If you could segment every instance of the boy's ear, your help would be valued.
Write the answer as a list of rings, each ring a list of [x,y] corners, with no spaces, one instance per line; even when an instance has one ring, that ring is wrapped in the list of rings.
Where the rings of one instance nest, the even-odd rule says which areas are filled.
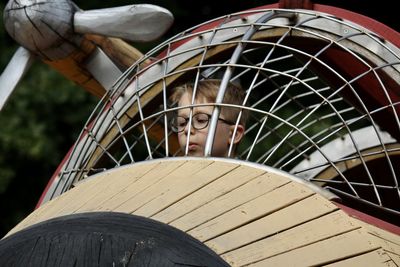
[[[239,124],[238,124],[237,128],[236,133],[233,140],[232,140],[233,135],[235,127],[235,125],[231,125],[230,128],[230,132],[229,143],[231,143],[233,141],[234,146],[235,145],[239,143],[244,135],[244,133],[245,129],[243,125]]]

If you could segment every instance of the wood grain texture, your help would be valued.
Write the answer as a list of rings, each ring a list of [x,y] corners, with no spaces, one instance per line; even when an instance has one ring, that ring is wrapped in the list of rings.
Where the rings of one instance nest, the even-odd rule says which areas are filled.
[[[379,246],[371,243],[369,237],[360,229],[338,235],[310,244],[310,245],[287,251],[278,255],[263,260],[250,265],[248,266],[312,266],[325,264],[340,260],[379,249]]]
[[[400,261],[400,237],[350,216],[336,205],[303,184],[298,183],[289,176],[261,165],[249,164],[242,161],[213,158],[180,158],[173,160],[155,160],[114,169],[94,176],[79,183],[75,188],[48,202],[35,211],[13,229],[8,235],[18,232],[29,226],[51,218],[57,218],[64,215],[88,212],[119,212],[147,217],[180,229],[200,241],[219,255],[232,266],[306,266],[331,264],[341,266],[361,266],[366,262],[377,263],[373,266],[396,266]]]
[[[274,175],[269,173],[265,173],[255,177],[244,184],[222,195],[184,215],[171,222],[171,224],[182,229],[189,229],[194,226],[199,225],[241,205],[243,203],[250,201],[289,182],[281,177],[271,177]],[[217,185],[212,184],[208,185],[217,189]],[[159,218],[158,216],[153,218]]]
[[[274,219],[266,218],[256,225],[244,227],[243,231],[247,229],[254,232],[257,226],[266,228],[260,231],[259,240],[250,240],[244,237],[244,241],[237,240],[232,242],[233,238],[230,240],[233,244],[243,245],[235,250],[222,254],[226,260],[240,266],[267,259],[271,259],[285,253],[315,244],[331,237],[339,235],[360,228],[350,223],[347,216],[342,211],[337,211],[313,219],[311,215],[308,221],[297,220],[297,215],[302,211],[300,210],[287,221],[282,220],[282,224],[272,225],[270,230],[267,223]],[[284,215],[278,214],[276,219],[282,219],[291,215],[289,213]],[[285,229],[288,224],[293,226]],[[249,236],[255,236],[251,232]],[[214,249],[214,244],[210,246]],[[281,211],[285,213],[290,211]],[[230,238],[228,234],[226,238]],[[238,233],[231,233],[233,235]]]
[[[393,262],[391,257],[381,249],[379,249],[374,251],[363,254],[347,259],[346,259],[330,264],[324,266],[329,267],[358,267],[375,266],[380,266],[395,267],[399,266],[397,265]]]
[[[256,254],[260,253],[258,257],[262,257],[261,254],[267,253],[271,255],[276,251],[279,245],[270,240],[279,240],[296,239],[288,245],[292,248],[296,247],[296,243],[301,241],[300,245],[304,245],[305,240],[311,238],[308,235],[300,241],[300,236],[295,237],[296,233],[301,234],[309,233],[316,236],[325,234],[329,231],[318,225],[323,225],[328,221],[327,227],[331,222],[339,223],[339,221],[349,227],[350,223],[343,222],[343,215],[332,212],[338,209],[334,204],[324,202],[320,195],[313,195],[304,199],[289,206],[285,209],[279,210],[267,216],[261,218],[234,230],[210,240],[206,244],[225,256],[228,259],[232,257],[244,261],[250,255],[256,258]],[[266,248],[271,246],[272,250]]]
[[[298,184],[292,183],[287,184],[269,193],[261,196],[251,201],[244,203],[238,207],[225,213],[220,216],[205,223],[189,231],[191,235],[202,241],[208,240],[217,236],[233,230],[257,219],[268,215],[280,209],[283,209],[294,203],[303,199],[311,195],[312,191]]]

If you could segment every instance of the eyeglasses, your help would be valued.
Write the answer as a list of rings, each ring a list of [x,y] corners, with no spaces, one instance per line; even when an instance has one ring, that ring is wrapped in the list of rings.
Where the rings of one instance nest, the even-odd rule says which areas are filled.
[[[210,114],[204,113],[197,113],[192,116],[192,119],[191,124],[194,129],[199,130],[206,128],[208,126],[211,116]],[[171,120],[171,127],[174,132],[178,133],[184,131],[184,130],[187,125],[189,121],[189,118],[186,118],[181,116],[177,116]],[[229,125],[235,124],[221,118],[217,119]]]

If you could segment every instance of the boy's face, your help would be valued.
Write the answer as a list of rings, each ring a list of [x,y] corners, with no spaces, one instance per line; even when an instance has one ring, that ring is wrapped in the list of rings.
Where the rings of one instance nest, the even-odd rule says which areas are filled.
[[[208,132],[209,128],[209,125],[203,129],[197,131],[192,125],[190,133],[188,133],[189,125],[186,125],[185,130],[178,133],[178,138],[181,149],[185,152],[186,146],[187,138],[189,138],[188,156],[204,156],[204,151]],[[218,157],[226,157],[228,154],[229,147],[234,127],[234,125],[230,125],[221,121],[219,121],[216,129],[212,152],[211,156]],[[193,109],[192,116],[199,113],[205,113],[211,115],[213,111],[213,106],[203,106],[201,107],[194,107]],[[191,97],[188,93],[184,93],[182,97],[179,102],[179,106],[186,106],[191,104]],[[178,115],[185,118],[189,118],[190,114],[190,108],[178,110]],[[205,99],[199,99],[204,101],[196,100],[195,104],[206,103]],[[221,113],[220,118],[225,119]]]

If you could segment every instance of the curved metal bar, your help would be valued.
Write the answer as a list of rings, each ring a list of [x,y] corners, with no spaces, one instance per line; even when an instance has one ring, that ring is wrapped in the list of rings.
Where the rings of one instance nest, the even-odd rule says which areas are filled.
[[[207,156],[211,156],[214,139],[217,125],[220,114],[220,109],[216,106],[213,111],[208,133],[206,141],[204,155]],[[232,67],[228,67],[225,72],[221,82],[220,86],[215,102],[217,104],[221,104],[223,100],[225,93],[227,87],[232,75],[233,71]],[[234,51],[230,60],[228,64],[235,64],[240,57],[245,47],[245,43],[239,43]],[[264,23],[268,21],[282,15],[273,11],[271,11],[259,18],[255,23]],[[260,26],[251,25],[250,29],[243,35],[242,41],[246,41],[250,39],[257,31]]]

